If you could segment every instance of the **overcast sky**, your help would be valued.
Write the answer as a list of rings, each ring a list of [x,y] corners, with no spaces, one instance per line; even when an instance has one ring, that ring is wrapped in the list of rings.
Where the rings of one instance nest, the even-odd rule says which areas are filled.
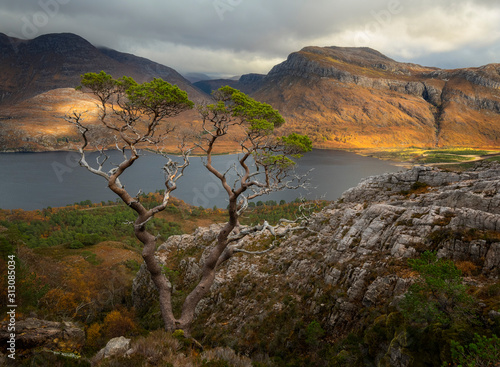
[[[173,68],[180,72],[222,73],[227,76],[253,72],[266,73],[276,64],[286,59],[287,55],[306,46],[340,46],[371,47],[396,60],[446,68],[477,66],[500,61],[500,0],[247,0],[2,0],[0,4],[0,32],[15,37],[29,39],[48,33],[71,32],[82,36],[96,46],[103,46],[145,57]]]

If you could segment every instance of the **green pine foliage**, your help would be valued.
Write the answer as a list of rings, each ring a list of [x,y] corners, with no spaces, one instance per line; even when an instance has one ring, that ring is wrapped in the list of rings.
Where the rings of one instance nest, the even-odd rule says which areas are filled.
[[[25,220],[17,220],[10,216],[0,221],[0,225],[8,228],[10,232],[17,233],[18,238],[30,248],[49,247],[61,245],[71,249],[76,249],[90,246],[103,241],[124,241],[133,237],[133,228],[131,224],[135,219],[134,213],[123,204],[114,204],[102,207],[80,208],[69,207],[61,209],[44,209],[39,216]],[[174,234],[182,234],[178,223],[154,219],[149,225],[165,239]]]
[[[87,73],[81,76],[81,85],[75,89],[80,90],[85,87],[92,91],[102,102],[106,102],[116,93],[123,93],[127,98],[126,107],[130,109],[146,115],[155,115],[155,117],[163,117],[171,113],[172,109],[184,108],[188,109],[193,107],[194,103],[188,99],[187,93],[175,85],[173,85],[159,78],[155,78],[150,82],[139,84],[133,78],[125,76],[117,80],[103,71],[99,73]]]
[[[474,311],[474,298],[467,293],[467,287],[463,284],[461,272],[451,260],[443,259],[438,259],[434,252],[427,251],[422,254],[420,258],[408,260],[411,268],[419,273],[419,277],[415,283],[411,285],[409,290],[401,304],[402,310],[406,318],[412,321],[430,324],[438,322],[443,325],[449,325],[470,319]]]
[[[40,248],[61,245],[71,249],[77,249],[87,247],[105,241],[119,241],[130,243],[134,237],[132,223],[135,219],[135,214],[124,204],[115,202],[92,204],[89,199],[63,208],[47,208],[40,211],[25,212],[4,210],[0,212],[0,226],[6,227],[11,237],[20,241],[30,248]],[[254,225],[266,220],[273,225],[283,218],[293,220],[302,214],[303,203],[299,200],[289,203],[282,200],[279,204],[273,200],[268,200],[257,206],[253,203],[241,219],[241,224]],[[213,218],[213,211],[224,211],[220,209],[211,210],[198,207],[181,207],[171,204],[166,208],[165,212],[185,220],[196,218]],[[162,240],[166,240],[169,236],[184,233],[180,220],[168,221],[160,218],[154,218],[149,224],[154,232],[160,234]],[[141,194],[141,201],[149,207],[157,205],[161,192],[154,194]],[[318,211],[327,205],[327,201],[317,201],[313,206],[312,211]],[[11,249],[11,242],[4,238],[0,238],[0,248]]]
[[[451,353],[453,361],[453,366],[468,367],[497,366],[500,362],[500,338],[494,335],[490,338],[481,335],[475,334],[472,342],[463,346],[459,342],[451,341]],[[443,367],[450,365],[444,362]]]

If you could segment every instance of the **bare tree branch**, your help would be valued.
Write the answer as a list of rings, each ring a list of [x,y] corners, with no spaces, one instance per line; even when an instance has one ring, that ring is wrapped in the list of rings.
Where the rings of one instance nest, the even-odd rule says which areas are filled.
[[[217,267],[236,253],[257,255],[267,253],[279,245],[281,239],[291,232],[307,228],[307,222],[280,222],[274,226],[265,221],[261,225],[250,227],[240,227],[239,218],[247,208],[250,199],[275,191],[293,188],[306,187],[306,177],[296,175],[293,170],[297,154],[311,150],[311,141],[306,137],[296,134],[281,137],[274,131],[285,122],[280,114],[269,105],[255,101],[235,89],[225,86],[214,93],[215,103],[197,106],[202,119],[201,132],[196,145],[205,155],[204,165],[210,174],[217,178],[227,195],[228,203],[228,220],[219,231],[217,238],[202,266],[200,280],[184,300],[180,317],[175,317],[172,306],[172,285],[155,256],[157,237],[148,231],[147,225],[157,213],[165,209],[171,195],[190,163],[189,159],[194,147],[188,147],[186,143],[189,134],[185,132],[181,134],[179,146],[180,156],[174,160],[163,152],[160,145],[173,132],[173,128],[161,123],[166,118],[174,116],[193,105],[187,98],[187,94],[176,87],[157,79],[147,83],[139,84],[127,77],[116,80],[105,73],[86,73],[82,78],[82,85],[92,91],[99,99],[99,119],[102,127],[113,137],[115,146],[122,154],[122,161],[106,172],[104,164],[109,164],[105,141],[100,146],[96,166],[92,167],[86,160],[85,151],[90,148],[90,144],[100,140],[90,134],[91,129],[83,124],[82,114],[76,112],[65,119],[74,124],[83,137],[80,164],[106,180],[109,188],[138,214],[134,224],[134,233],[143,245],[143,257],[152,279],[159,292],[160,306],[165,328],[170,331],[180,328],[187,333],[194,319],[196,306],[207,295],[215,278]],[[121,176],[141,157],[140,150],[145,147],[166,158],[163,168],[165,189],[161,203],[148,210],[140,201],[140,192],[135,196],[130,195],[120,181]],[[241,154],[232,166],[223,171],[215,168],[213,160],[214,150],[221,140],[234,135],[235,128],[243,134],[240,142]],[[268,234],[274,238],[269,247],[259,251],[245,249],[245,237]]]
[[[80,149],[80,164],[92,173],[101,176],[107,181],[109,189],[119,196],[123,202],[129,206],[138,214],[133,224],[136,237],[143,243],[143,258],[160,295],[160,306],[166,330],[175,330],[179,321],[173,315],[171,300],[172,285],[165,276],[154,255],[158,238],[146,230],[147,223],[151,221],[155,214],[166,208],[171,192],[177,188],[177,182],[183,175],[189,164],[189,156],[192,150],[183,145],[181,150],[182,162],[177,162],[162,153],[167,160],[163,168],[165,176],[165,192],[162,203],[151,209],[146,209],[139,200],[141,191],[135,197],[129,194],[120,181],[120,176],[140,158],[139,147],[143,145],[152,148],[158,152],[161,151],[159,145],[172,132],[172,128],[167,126],[162,134],[158,131],[163,119],[174,116],[193,106],[186,93],[164,81],[156,79],[149,83],[137,84],[133,79],[125,77],[116,81],[109,74],[101,73],[88,73],[82,76],[82,85],[99,98],[99,120],[103,128],[113,136],[116,149],[121,152],[122,160],[107,172],[104,167],[109,158],[105,151],[107,147],[103,144],[97,149],[100,153],[96,159],[96,166],[92,167],[87,161],[86,152],[90,147],[92,138],[89,133],[91,129],[83,124],[82,113],[75,112],[64,119],[76,126],[83,138],[83,143]],[[112,110],[113,114],[108,114],[108,108]]]

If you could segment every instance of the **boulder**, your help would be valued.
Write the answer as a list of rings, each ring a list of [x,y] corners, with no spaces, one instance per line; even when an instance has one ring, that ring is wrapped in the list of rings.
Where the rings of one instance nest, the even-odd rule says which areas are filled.
[[[130,349],[130,345],[131,339],[128,339],[122,336],[109,340],[105,347],[100,350],[92,360],[93,364],[96,364],[106,358],[117,356],[125,356]]]

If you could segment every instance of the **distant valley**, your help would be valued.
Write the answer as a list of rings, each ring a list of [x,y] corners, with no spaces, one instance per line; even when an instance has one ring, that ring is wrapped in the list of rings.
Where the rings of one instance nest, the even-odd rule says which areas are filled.
[[[267,75],[247,74],[238,79],[200,80],[193,83],[171,68],[140,57],[108,49],[97,48],[79,36],[72,34],[49,34],[30,40],[19,40],[0,35],[0,151],[36,151],[73,149],[78,138],[75,132],[61,117],[75,110],[88,111],[88,119],[96,120],[94,101],[90,96],[77,92],[73,88],[78,85],[81,74],[103,70],[115,77],[130,76],[140,82],[159,77],[187,91],[191,99],[197,103],[210,102],[210,91],[224,85],[229,85],[273,106],[286,118],[286,130],[305,132],[313,138],[315,147],[344,149],[466,146],[497,149],[500,145],[500,64],[449,70],[397,62],[370,48],[308,47],[291,54],[285,61],[275,66]],[[175,123],[180,125],[200,123],[195,110],[176,118]],[[224,148],[230,152],[236,147],[229,142]]]

